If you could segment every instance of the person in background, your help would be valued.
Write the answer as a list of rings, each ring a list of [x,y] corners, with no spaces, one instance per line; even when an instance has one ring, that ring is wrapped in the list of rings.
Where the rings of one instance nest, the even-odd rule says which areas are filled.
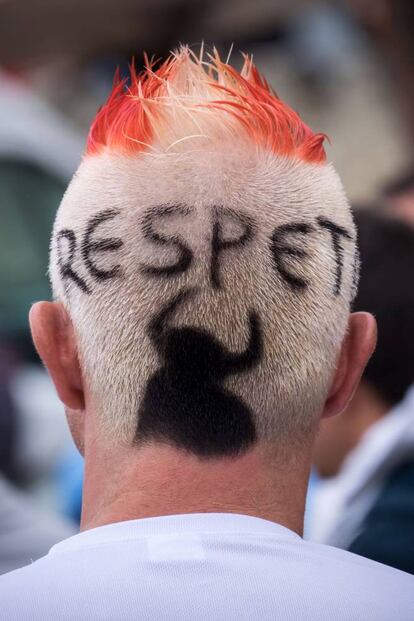
[[[412,282],[414,271],[414,230],[404,222],[367,210],[358,210],[355,215],[358,232],[361,267],[359,290],[354,303],[354,310],[367,309],[375,315],[378,326],[378,343],[348,408],[341,416],[323,421],[317,438],[314,460],[319,475],[327,479],[319,488],[313,501],[315,510],[308,535],[313,540],[333,545],[414,574],[414,386],[414,288]]]
[[[48,232],[52,225],[56,204],[61,199],[66,185],[74,171],[83,147],[83,141],[67,119],[34,92],[27,80],[18,72],[0,67],[0,366],[0,574],[28,564],[46,554],[52,545],[78,531],[77,524],[61,515],[66,508],[57,493],[66,491],[63,476],[56,481],[55,473],[62,457],[74,446],[66,425],[59,414],[62,408],[51,383],[34,350],[27,324],[26,316],[32,300],[48,294],[49,288],[46,276],[48,249]]]
[[[414,226],[414,172],[412,171],[399,177],[385,187],[382,194],[382,207],[391,215],[393,215],[404,220],[412,226]]]
[[[20,358],[18,350],[10,338],[0,335],[0,574],[12,571],[42,557],[55,543],[72,535],[77,531],[75,524],[65,519],[50,508],[45,506],[22,486],[22,472],[32,472],[39,468],[39,461],[43,460],[47,462],[47,447],[43,446],[43,454],[37,460],[35,452],[30,450],[23,436],[35,436],[40,433],[47,436],[51,426],[46,424],[42,427],[42,418],[38,411],[46,408],[48,392],[43,390],[43,401],[36,398],[33,382],[24,384],[21,379],[25,365]],[[22,388],[26,387],[31,399],[31,407],[27,417],[33,421],[32,427],[28,424],[16,399],[16,384]],[[20,374],[20,382],[15,381]],[[32,429],[36,425],[42,429]]]
[[[414,579],[410,575],[336,549],[302,540],[304,508],[314,440],[320,417],[335,415],[346,407],[376,342],[376,320],[368,313],[349,313],[357,283],[355,226],[343,188],[332,166],[326,163],[322,134],[314,134],[289,107],[275,96],[248,56],[240,74],[214,54],[203,60],[184,46],[156,68],[152,63],[138,76],[132,67],[130,83],[118,82],[93,123],[86,154],[59,208],[52,237],[50,271],[55,301],[36,303],[29,314],[34,341],[65,405],[69,427],[86,463],[80,534],[54,546],[46,558],[0,578],[0,616],[14,621],[136,619],[267,621],[348,619],[411,621],[414,604]]]

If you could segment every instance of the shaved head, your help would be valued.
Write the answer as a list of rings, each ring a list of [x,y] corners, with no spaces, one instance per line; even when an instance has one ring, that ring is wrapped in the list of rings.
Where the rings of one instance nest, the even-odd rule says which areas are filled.
[[[51,245],[50,273],[55,297],[65,305],[74,326],[81,364],[103,431],[118,441],[141,444],[154,439],[206,457],[239,454],[258,442],[301,438],[315,428],[332,380],[347,323],[358,272],[354,224],[342,186],[332,166],[326,163],[321,134],[313,134],[292,111],[275,96],[247,58],[241,75],[215,57],[205,63],[183,48],[156,71],[148,66],[143,75],[132,74],[129,89],[119,83],[92,126],[88,150],[63,199],[56,218]]]

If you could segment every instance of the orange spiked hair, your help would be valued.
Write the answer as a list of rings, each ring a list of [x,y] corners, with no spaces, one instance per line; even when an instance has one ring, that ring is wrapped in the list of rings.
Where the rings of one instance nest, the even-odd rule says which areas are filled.
[[[191,137],[209,137],[209,128],[229,130],[238,135],[243,132],[256,144],[279,155],[295,157],[310,163],[323,163],[326,157],[323,145],[325,134],[316,134],[302,122],[298,114],[278,98],[253,63],[251,57],[244,55],[244,64],[240,73],[221,59],[216,51],[205,61],[198,57],[186,47],[182,47],[156,68],[145,56],[145,69],[137,75],[133,64],[130,69],[130,85],[116,74],[113,89],[106,103],[99,111],[90,129],[86,151],[89,156],[106,148],[128,154],[149,150],[157,143],[168,150],[174,144]]]

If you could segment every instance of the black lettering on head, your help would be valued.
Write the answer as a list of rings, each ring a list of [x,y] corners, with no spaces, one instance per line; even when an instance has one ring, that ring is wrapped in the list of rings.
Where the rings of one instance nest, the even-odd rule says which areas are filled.
[[[220,207],[215,207],[213,211],[214,217],[213,222],[212,241],[211,262],[210,277],[213,288],[220,288],[221,284],[220,279],[220,266],[219,257],[222,252],[231,248],[242,247],[246,245],[253,237],[253,229],[254,231],[253,221],[249,216],[233,210]],[[241,227],[241,233],[238,237],[230,239],[223,238],[223,218],[229,219],[232,222]]]
[[[360,255],[359,250],[357,246],[355,246],[354,260],[352,274],[352,282],[354,290],[356,290],[358,284],[360,271]]]
[[[155,230],[155,221],[170,217],[175,215],[182,216],[189,215],[192,211],[189,207],[181,205],[167,205],[149,209],[144,215],[142,222],[142,231],[145,238],[152,241],[161,246],[174,248],[178,253],[178,257],[176,262],[165,266],[143,265],[141,269],[143,273],[153,276],[169,277],[184,273],[189,267],[193,258],[193,254],[190,248],[184,242],[181,236],[177,235],[168,235],[160,233]]]
[[[70,229],[62,229],[57,234],[56,240],[57,246],[57,257],[58,265],[61,277],[64,282],[70,280],[76,284],[83,292],[89,294],[91,292],[88,286],[82,277],[77,274],[72,267],[73,260],[74,260],[77,242],[75,232]]]
[[[292,242],[287,242],[285,238],[297,234],[304,236],[315,230],[313,226],[307,223],[301,222],[280,225],[280,226],[274,229],[271,239],[270,247],[272,254],[274,265],[277,270],[288,285],[293,289],[298,291],[307,289],[309,283],[305,279],[298,275],[293,273],[286,265],[286,258],[304,259],[309,254],[303,249],[292,245]]]
[[[174,327],[169,324],[180,306],[197,292],[194,288],[182,291],[166,305],[149,323],[148,333],[162,363],[162,367],[149,379],[139,413],[136,439],[138,443],[150,440],[163,441],[192,452],[201,457],[209,457],[237,455],[249,448],[256,441],[256,432],[252,412],[241,399],[222,386],[223,380],[230,375],[245,372],[257,365],[262,357],[263,347],[261,325],[256,313],[251,311],[248,319],[249,337],[245,350],[239,353],[230,352],[215,337],[204,330],[192,327]]]
[[[107,238],[96,240],[92,239],[93,234],[99,225],[114,218],[120,212],[110,209],[101,212],[92,217],[88,222],[81,246],[81,252],[83,260],[88,270],[92,277],[99,281],[105,280],[117,277],[121,275],[121,266],[117,264],[110,269],[103,269],[98,267],[95,260],[92,259],[94,254],[106,252],[113,252],[119,249],[123,244],[122,240],[118,238]]]
[[[341,244],[341,237],[352,241],[352,237],[345,228],[337,225],[333,222],[322,217],[318,217],[317,220],[319,226],[328,231],[331,235],[332,245],[335,253],[336,271],[334,289],[334,294],[335,296],[339,295],[341,289],[343,266],[343,248]]]

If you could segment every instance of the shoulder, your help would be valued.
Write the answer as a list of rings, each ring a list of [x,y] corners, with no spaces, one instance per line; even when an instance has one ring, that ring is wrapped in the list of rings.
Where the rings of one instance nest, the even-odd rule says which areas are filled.
[[[24,589],[26,585],[31,588],[36,586],[36,581],[41,581],[44,575],[48,573],[49,569],[47,561],[47,557],[44,557],[28,565],[1,575],[0,576],[0,600],[3,601],[3,594],[7,593],[14,589]]]
[[[69,595],[72,595],[71,588],[71,583],[76,584],[76,565],[72,563],[72,578],[68,565],[53,561],[48,555],[28,565],[0,576],[0,621],[40,621],[44,619],[63,619],[68,617],[62,616],[69,603]]]
[[[332,588],[337,594],[339,588],[342,594],[346,594],[351,602],[354,596],[363,609],[364,602],[374,604],[374,609],[379,608],[393,606],[397,600],[402,606],[407,605],[410,610],[414,610],[414,577],[407,573],[375,561],[341,549],[332,547],[327,545],[305,542],[306,553],[311,559],[311,565],[314,569],[315,575],[319,575],[325,582],[326,589]]]
[[[320,544],[310,544],[309,552],[313,557],[313,569],[314,575],[311,588],[319,592],[325,603],[331,602],[331,609],[345,606],[349,613],[349,619],[367,619],[379,621],[389,621],[393,620],[404,621],[409,621],[413,620],[414,602],[414,577],[407,573],[347,551]]]
[[[210,533],[201,538],[205,554],[194,554],[194,536],[190,542],[192,547],[183,555],[183,538],[179,538],[174,546],[176,560],[171,564],[171,550],[163,551],[163,555],[150,553],[128,539],[49,555],[31,565],[0,577],[0,621],[43,621],[47,619],[69,620],[78,618],[103,619],[114,606],[119,606],[119,591],[123,591],[122,601],[129,602],[123,618],[132,619],[137,606],[148,612],[148,618],[163,618],[159,611],[169,609],[178,611],[174,618],[191,619],[195,610],[204,610],[199,619],[256,619],[254,612],[260,604],[263,619],[273,619],[276,611],[280,619],[315,619],[323,617],[335,619],[364,619],[371,621],[411,621],[414,608],[414,577],[342,550],[293,538],[242,533],[217,536]],[[200,584],[208,585],[208,592],[215,592],[215,598],[206,600],[204,590],[199,588]],[[156,545],[164,543],[157,538]]]
[[[62,567],[58,564],[51,562],[49,556],[45,556],[28,565],[4,574],[0,575],[0,599],[2,606],[6,601],[10,601],[13,597],[30,598],[30,593],[39,593],[46,589],[48,580],[51,576],[58,577],[62,577]]]

